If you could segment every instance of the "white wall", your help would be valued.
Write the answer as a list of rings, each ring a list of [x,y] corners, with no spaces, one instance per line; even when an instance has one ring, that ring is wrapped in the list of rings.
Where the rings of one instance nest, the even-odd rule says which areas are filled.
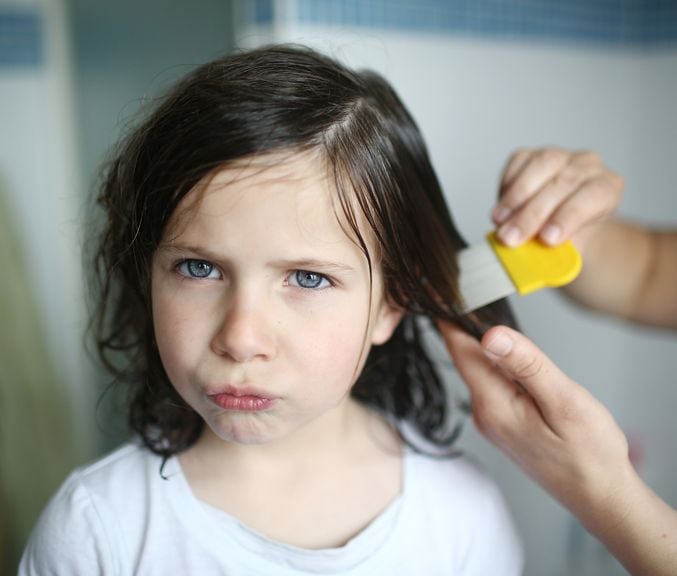
[[[250,28],[242,31],[239,44],[249,46],[272,41],[293,41],[313,45],[357,67],[365,66],[380,70],[396,88],[420,124],[458,226],[468,241],[477,242],[490,227],[489,212],[495,199],[500,171],[510,152],[517,147],[554,144],[567,147],[594,149],[626,179],[626,195],[620,213],[646,221],[675,225],[677,213],[677,52],[640,52],[622,49],[454,38],[450,36],[296,25],[293,12],[288,8],[268,30]],[[608,406],[642,454],[639,469],[651,486],[673,505],[677,505],[677,468],[671,444],[677,432],[673,414],[677,401],[677,335],[629,326],[578,310],[552,292],[542,292],[513,302],[524,330],[569,373],[583,383]],[[513,510],[525,543],[528,575],[607,574],[624,573],[596,542],[583,532],[572,517],[478,435],[468,423],[461,444],[480,459],[499,482]]]

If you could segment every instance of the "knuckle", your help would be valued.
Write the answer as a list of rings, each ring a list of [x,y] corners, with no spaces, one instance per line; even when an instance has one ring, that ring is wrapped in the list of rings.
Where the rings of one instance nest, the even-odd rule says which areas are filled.
[[[540,150],[537,154],[540,161],[547,165],[559,165],[563,163],[568,159],[569,155],[564,150],[557,148],[546,148]]]
[[[510,184],[506,189],[501,192],[501,204],[513,211],[519,208],[524,201],[528,198],[528,190],[521,179],[519,179]]]
[[[482,413],[474,414],[473,418],[475,426],[480,433],[491,441],[499,446],[509,444],[512,438],[514,438],[519,428],[507,415],[508,407],[503,407],[500,413],[497,411],[489,413]]]
[[[558,220],[562,223],[587,222],[594,214],[590,212],[590,207],[588,203],[583,203],[575,200],[567,203],[561,209],[558,214]]]
[[[524,198],[519,206],[515,211],[513,217],[513,222],[521,227],[535,217],[540,212],[539,198],[539,194],[534,194],[525,198]]]
[[[541,373],[543,369],[543,362],[541,358],[537,357],[527,357],[523,358],[519,358],[514,364],[512,368],[513,375],[519,380],[522,379],[529,379],[534,377]]]
[[[592,164],[601,165],[603,164],[601,156],[597,153],[591,150],[587,150],[576,151],[575,155],[580,161],[586,164]]]
[[[522,160],[532,154],[532,150],[528,148],[524,147],[519,147],[521,148],[516,149],[511,156],[511,160]]]
[[[617,173],[610,171],[608,174],[608,180],[611,187],[613,191],[617,193],[619,197],[623,194],[623,191],[625,186],[625,182],[623,177]]]
[[[499,406],[495,403],[483,399],[475,398],[472,403],[472,408],[473,420],[478,430],[483,434],[488,436],[494,434],[501,426],[501,420],[503,413],[503,407]]]
[[[581,176],[579,172],[574,169],[565,168],[556,175],[553,180],[554,186],[561,189],[577,189],[581,182]]]
[[[524,237],[529,238],[535,233],[547,218],[549,214],[549,212],[546,207],[538,205],[532,205],[526,210],[521,210],[514,220],[514,223],[522,233]]]
[[[490,426],[488,422],[480,411],[473,409],[473,421],[476,428],[482,435],[487,436],[491,434]]]
[[[504,176],[509,180],[515,177],[515,173],[527,162],[530,155],[530,151],[522,148],[523,149],[518,149],[513,152],[506,163],[504,171]]]
[[[489,433],[492,439],[500,444],[504,444],[510,441],[511,438],[515,436],[516,430],[515,423],[504,417],[495,422],[494,426]]]

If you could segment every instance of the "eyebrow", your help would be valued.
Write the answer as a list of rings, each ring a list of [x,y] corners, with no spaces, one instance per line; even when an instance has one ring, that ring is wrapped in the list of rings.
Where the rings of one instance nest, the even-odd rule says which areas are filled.
[[[332,261],[315,258],[301,258],[297,259],[281,259],[270,262],[274,267],[290,269],[313,270],[317,269],[328,272],[351,273],[355,272],[355,268],[346,264]],[[159,250],[180,255],[185,253],[194,254],[196,258],[218,263],[227,262],[228,259],[208,248],[185,245],[166,243],[161,243],[158,247]]]
[[[305,259],[291,260],[286,260],[286,259],[275,261],[274,264],[279,267],[290,269],[313,270],[319,269],[319,270],[331,272],[339,272],[350,273],[355,271],[354,268],[345,264],[333,262],[310,258],[303,258]]]
[[[195,246],[183,245],[165,242],[158,245],[157,250],[179,255],[186,253],[195,254],[197,257],[216,262],[220,261],[221,257],[216,253],[207,248],[204,248]]]

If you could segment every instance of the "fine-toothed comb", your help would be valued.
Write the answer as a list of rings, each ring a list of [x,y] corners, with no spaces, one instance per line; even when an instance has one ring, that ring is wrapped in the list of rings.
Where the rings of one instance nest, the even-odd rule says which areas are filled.
[[[582,264],[581,255],[570,240],[556,247],[548,246],[536,240],[531,240],[515,248],[507,247],[498,240],[493,231],[486,236],[487,241],[466,248],[458,253],[458,262],[460,270],[459,283],[460,291],[463,298],[465,312],[469,312],[515,292],[525,295],[544,287],[557,287],[562,286],[574,280],[580,272]]]

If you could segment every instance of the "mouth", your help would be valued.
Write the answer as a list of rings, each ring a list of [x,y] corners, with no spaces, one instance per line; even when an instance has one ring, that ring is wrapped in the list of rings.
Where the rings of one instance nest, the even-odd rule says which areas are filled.
[[[221,408],[228,411],[247,412],[257,412],[264,411],[272,407],[278,399],[278,397],[256,389],[246,387],[238,388],[228,385],[225,389],[215,393],[208,393],[207,396],[212,402]]]

